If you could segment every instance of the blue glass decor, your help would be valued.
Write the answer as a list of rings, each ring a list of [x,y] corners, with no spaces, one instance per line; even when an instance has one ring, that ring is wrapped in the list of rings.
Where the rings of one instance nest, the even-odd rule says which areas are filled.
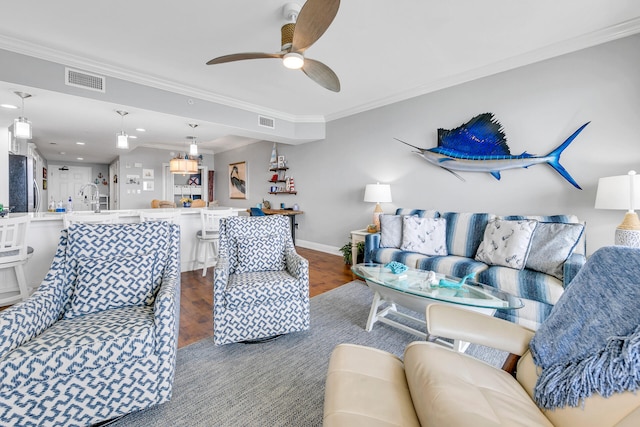
[[[388,263],[383,267],[389,268],[393,274],[400,274],[405,272],[408,268],[407,266],[401,263],[396,261],[393,261]]]

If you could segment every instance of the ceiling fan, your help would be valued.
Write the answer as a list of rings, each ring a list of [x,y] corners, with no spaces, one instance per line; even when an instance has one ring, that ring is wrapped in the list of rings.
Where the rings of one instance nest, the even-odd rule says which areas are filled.
[[[281,51],[274,53],[265,53],[255,52],[232,54],[218,57],[208,61],[207,65],[217,64],[248,59],[275,58],[282,59],[285,67],[293,69],[301,69],[309,77],[323,87],[335,92],[340,92],[340,82],[336,74],[326,65],[318,61],[304,57],[304,51],[314,43],[322,36],[334,19],[339,8],[340,0],[307,0],[302,9],[298,3],[287,3],[283,8],[283,14],[290,22],[281,27],[281,38],[282,42]]]

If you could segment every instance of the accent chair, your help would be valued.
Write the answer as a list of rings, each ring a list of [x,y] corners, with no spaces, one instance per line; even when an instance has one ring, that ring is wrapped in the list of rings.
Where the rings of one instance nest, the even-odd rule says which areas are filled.
[[[223,218],[220,222],[219,258],[214,270],[213,299],[214,343],[218,345],[236,342],[257,340],[308,329],[310,324],[309,307],[309,284],[308,261],[297,254],[291,238],[290,223],[287,217],[279,215],[261,217],[241,216]]]
[[[0,416],[1,425],[40,426],[86,426],[159,404],[170,399],[174,377],[179,319],[180,279],[179,257],[180,245],[179,226],[163,222],[145,222],[132,224],[72,224],[62,231],[50,270],[36,292],[25,301],[0,312]]]

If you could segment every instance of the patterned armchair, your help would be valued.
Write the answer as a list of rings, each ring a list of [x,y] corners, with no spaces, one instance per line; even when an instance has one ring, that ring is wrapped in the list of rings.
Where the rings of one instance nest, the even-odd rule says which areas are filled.
[[[57,250],[50,269],[39,289],[26,301],[0,313],[0,419],[3,425],[85,426],[167,401],[171,397],[175,366],[179,312],[180,281],[179,258],[179,227],[165,222],[146,222],[135,224],[75,224],[62,231]]]
[[[216,345],[261,339],[291,332],[309,329],[309,286],[308,261],[296,253],[292,240],[288,218],[278,215],[259,217],[238,216],[220,219],[219,259],[215,268],[213,290],[214,294],[213,317],[214,341]]]

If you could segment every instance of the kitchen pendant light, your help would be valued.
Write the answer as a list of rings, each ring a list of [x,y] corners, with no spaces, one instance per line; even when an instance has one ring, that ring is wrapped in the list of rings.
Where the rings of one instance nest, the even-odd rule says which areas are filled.
[[[192,156],[197,156],[198,154],[198,149],[196,140],[196,136],[188,136],[187,139],[190,140],[190,145],[189,154]],[[189,126],[193,129],[195,129],[199,125],[190,123]]]
[[[191,159],[188,154],[181,155],[180,153],[176,155],[176,157],[170,160],[170,172],[176,174],[194,174],[198,172],[198,162],[195,158],[197,152],[196,150],[196,154],[191,154]],[[186,138],[191,140],[192,142],[191,146],[195,145],[195,136],[187,136]],[[195,124],[188,124],[193,130],[199,125]],[[192,148],[190,146],[190,151]]]
[[[117,133],[117,148],[122,149],[129,149],[128,139],[128,135],[125,133],[124,128],[124,116],[128,115],[127,111],[120,110],[116,110],[116,111],[121,117],[121,131]]]
[[[32,128],[31,123],[24,115],[24,99],[32,96],[30,94],[23,92],[16,91],[15,94],[21,98],[22,102],[22,115],[14,120],[14,134],[16,138],[21,139],[25,139],[29,140],[32,139]]]

